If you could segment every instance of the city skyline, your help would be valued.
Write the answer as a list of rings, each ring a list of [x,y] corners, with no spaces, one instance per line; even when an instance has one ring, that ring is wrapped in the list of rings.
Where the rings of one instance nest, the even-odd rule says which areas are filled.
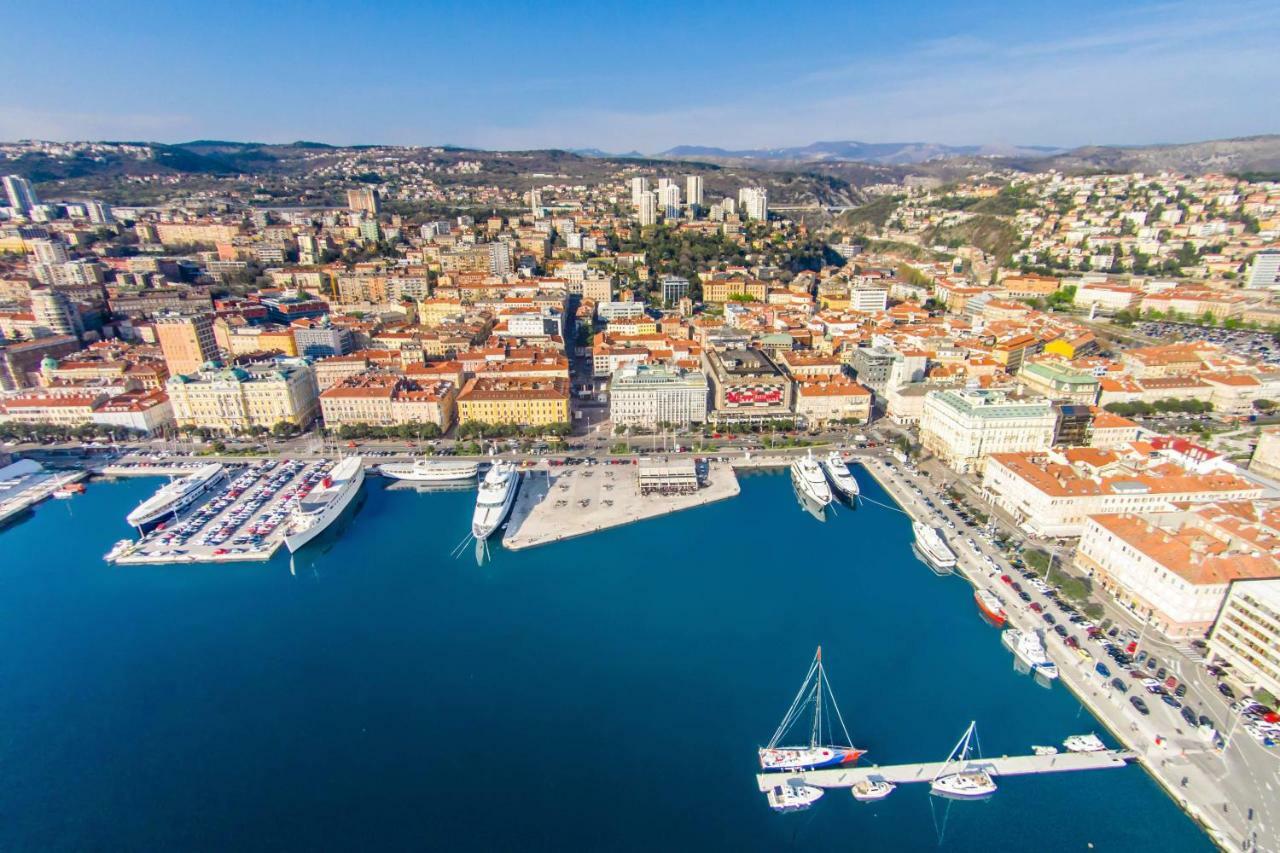
[[[478,11],[390,4],[356,18],[324,3],[266,10],[232,3],[220,18],[163,6],[137,8],[124,25],[115,11],[92,5],[48,28],[33,8],[12,11],[13,32],[33,32],[0,57],[0,74],[18,82],[0,102],[0,139],[139,139],[169,143],[204,138],[283,142],[305,139],[337,144],[446,144],[489,149],[582,148],[653,153],[684,144],[734,149],[802,145],[821,139],[1008,145],[1156,144],[1256,135],[1273,131],[1277,95],[1264,87],[1237,98],[1229,93],[1266,65],[1277,28],[1276,2],[1260,0],[1223,10],[1186,3],[1143,3],[1119,9],[1093,1],[1068,10],[1008,10],[993,4],[932,3],[923,9],[782,10],[742,6],[732,17],[708,8],[661,7],[651,17],[662,24],[635,37],[635,17],[622,11],[568,8],[554,18],[537,18],[498,2]],[[95,44],[109,60],[95,66],[93,86],[85,85],[83,64],[49,57],[71,57]],[[218,50],[192,52],[189,35],[196,31]],[[846,35],[813,45],[816,32]]]

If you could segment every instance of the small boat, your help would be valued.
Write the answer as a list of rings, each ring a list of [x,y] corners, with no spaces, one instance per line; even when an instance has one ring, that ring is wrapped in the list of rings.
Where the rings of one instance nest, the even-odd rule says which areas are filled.
[[[869,802],[883,799],[895,790],[897,786],[882,779],[866,779],[854,784],[851,788],[851,793],[854,799],[861,802]]]
[[[83,494],[86,490],[84,484],[77,482],[61,485],[53,491],[52,496],[57,499],[66,499],[79,494]]]
[[[842,455],[837,451],[833,451],[822,459],[821,464],[835,491],[848,500],[855,500],[860,493],[857,481],[850,471]]]
[[[1046,756],[1055,755],[1058,753],[1058,749],[1053,746],[1033,745],[1032,748],[1034,754],[1038,756]]]
[[[866,752],[853,746],[823,668],[820,646],[802,685],[793,702],[767,746],[758,750],[761,767],[766,771],[795,771],[854,764]],[[807,709],[813,709],[808,746],[778,746],[780,742],[800,719],[808,716]],[[830,745],[836,736],[829,716],[824,720],[824,702],[830,705],[843,737],[842,745]]]
[[[1056,679],[1059,674],[1057,666],[1048,656],[1040,636],[1036,631],[1023,631],[1016,629],[1009,629],[1002,632],[1001,638],[1004,645],[1014,653],[1015,657],[1035,672],[1049,679]]]
[[[766,793],[767,801],[772,809],[779,812],[801,811],[806,809],[823,796],[824,791],[820,788],[805,784],[801,778],[791,778],[771,787]]]
[[[108,553],[104,556],[104,560],[111,562],[128,552],[132,548],[134,544],[133,540],[123,539],[116,542]]]
[[[1077,735],[1069,737],[1064,740],[1063,745],[1066,749],[1072,752],[1090,752],[1105,751],[1107,747],[1096,734],[1091,733],[1086,735]]]
[[[998,627],[1003,626],[1007,619],[1007,615],[998,596],[994,593],[986,589],[976,588],[974,594],[975,599],[982,614]]]
[[[931,783],[931,793],[943,797],[955,799],[978,799],[988,797],[996,792],[997,786],[989,772],[981,766],[976,766],[969,761],[969,752],[975,738],[976,722],[972,722]],[[959,768],[954,771],[950,770],[953,764]]]

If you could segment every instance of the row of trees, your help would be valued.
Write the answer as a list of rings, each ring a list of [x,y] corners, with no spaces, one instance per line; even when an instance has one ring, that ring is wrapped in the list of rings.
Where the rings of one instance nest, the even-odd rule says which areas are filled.
[[[1166,413],[1203,414],[1214,411],[1214,405],[1207,401],[1188,399],[1178,399],[1168,398],[1159,400],[1152,404],[1143,401],[1117,402],[1106,404],[1103,408],[1110,412],[1124,417],[1143,416]]]
[[[561,437],[569,435],[572,430],[570,423],[562,422],[539,426],[524,426],[512,424],[492,424],[482,421],[468,420],[458,426],[456,433],[457,439],[488,438],[530,437],[552,436]]]
[[[442,435],[441,427],[431,422],[415,422],[383,427],[365,424],[343,424],[335,432],[336,437],[342,440],[371,439],[393,439],[414,440],[435,439]]]
[[[133,440],[142,437],[144,433],[126,427],[94,423],[72,426],[47,423],[33,423],[9,422],[0,424],[0,440],[20,442],[69,441],[90,441],[94,440],[123,441]]]

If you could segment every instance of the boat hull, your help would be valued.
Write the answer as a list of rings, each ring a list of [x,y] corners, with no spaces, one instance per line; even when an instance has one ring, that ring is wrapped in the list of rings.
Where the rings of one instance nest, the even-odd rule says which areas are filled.
[[[520,477],[520,471],[512,471],[508,487],[501,506],[495,511],[489,508],[482,516],[479,506],[473,516],[472,534],[475,539],[480,541],[487,540],[498,530],[505,521],[510,512],[519,487]]]
[[[974,598],[980,611],[986,619],[998,627],[1002,627],[1007,620],[1007,615],[1003,608],[996,603],[986,599],[981,590],[975,590]]]
[[[983,772],[982,774],[959,774],[937,778],[931,785],[931,793],[944,798],[964,800],[978,800],[988,798],[996,792],[997,788],[994,782]],[[976,776],[981,776],[971,781],[965,781]]]
[[[142,513],[137,508],[127,516],[127,522],[144,535],[153,531],[190,508],[227,480],[227,472],[222,470],[182,497],[164,506]]]
[[[762,769],[769,771],[782,771],[809,770],[854,765],[866,751],[854,748],[832,747],[800,747],[794,748],[781,747],[772,749],[763,748],[758,751]]]
[[[896,789],[896,785],[886,782],[863,782],[854,785],[851,789],[852,797],[859,802],[871,802],[883,799],[890,795]]]
[[[339,518],[359,493],[365,477],[363,466],[357,465],[354,472],[343,485],[338,494],[315,518],[309,526],[298,531],[286,534],[284,542],[290,553],[294,553],[318,537]]]
[[[766,792],[767,801],[773,810],[779,812],[790,812],[806,810],[826,793],[820,788],[790,781],[776,786]]]
[[[473,480],[478,473],[479,463],[468,465],[451,465],[447,467],[419,467],[412,464],[402,465],[381,465],[377,472],[382,476],[402,481],[427,484],[438,483],[443,484]]]
[[[1031,657],[1019,647],[1019,637],[1014,635],[1019,633],[1014,628],[1003,632],[1001,636],[1002,642],[1024,666],[1029,667],[1032,672],[1049,679],[1056,679],[1058,675],[1057,665],[1050,660],[1038,660]]]

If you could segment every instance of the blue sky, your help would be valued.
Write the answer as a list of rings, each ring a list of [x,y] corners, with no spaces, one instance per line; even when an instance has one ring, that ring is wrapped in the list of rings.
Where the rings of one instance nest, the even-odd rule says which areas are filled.
[[[488,148],[579,147],[656,152],[681,143],[732,148],[800,145],[819,140],[1065,145],[1186,141],[1280,131],[1280,86],[1276,86],[1280,0],[1188,2],[950,2],[740,3],[713,5],[665,0],[622,6],[583,2],[513,3],[351,2],[70,3],[10,3],[2,16],[7,33],[0,59],[0,138],[180,140],[211,138],[280,142],[305,139],[336,143],[456,144]]]

